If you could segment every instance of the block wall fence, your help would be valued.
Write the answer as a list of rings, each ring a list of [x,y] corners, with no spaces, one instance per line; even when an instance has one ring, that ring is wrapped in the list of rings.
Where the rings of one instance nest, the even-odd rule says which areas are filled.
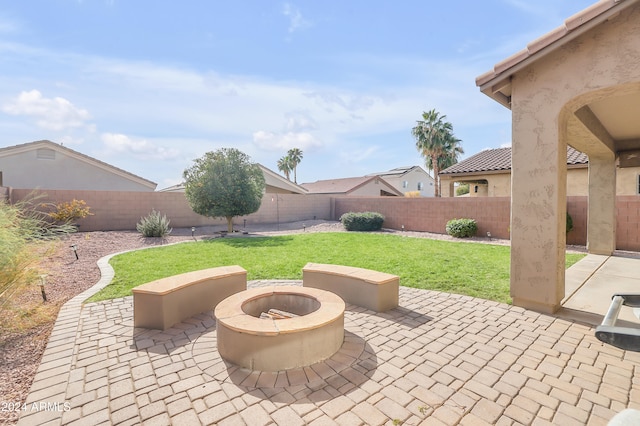
[[[446,222],[454,218],[474,218],[478,224],[478,236],[486,236],[489,231],[494,238],[509,239],[510,197],[441,198],[362,197],[325,195],[268,194],[263,197],[262,205],[256,213],[234,219],[235,226],[241,226],[246,219],[247,225],[283,223],[316,219],[325,220],[338,220],[342,213],[372,211],[385,215],[384,227],[399,230],[404,226],[405,230],[440,233],[444,234]],[[46,194],[48,202],[56,203],[80,199],[85,201],[95,214],[79,221],[81,231],[118,230],[134,230],[136,223],[153,209],[166,215],[171,221],[172,228],[227,224],[223,219],[211,219],[195,214],[189,206],[183,193],[175,192],[74,191],[62,190],[41,191]],[[618,250],[640,251],[640,196],[618,196],[616,200],[617,218],[616,238]],[[588,198],[583,196],[567,197],[567,210],[573,219],[574,229],[567,234],[567,244],[586,245],[586,236]],[[24,199],[33,190],[0,188],[0,194],[14,202]]]

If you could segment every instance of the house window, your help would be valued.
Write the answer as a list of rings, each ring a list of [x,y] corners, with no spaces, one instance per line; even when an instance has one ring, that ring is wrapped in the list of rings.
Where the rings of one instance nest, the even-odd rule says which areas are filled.
[[[408,186],[408,180],[407,182],[406,180],[402,182],[402,186],[403,188],[407,188]]]
[[[51,149],[45,148],[39,148],[41,149],[37,149],[37,154],[36,152],[37,159],[50,160],[55,160],[55,151]]]
[[[418,182],[417,187],[418,190],[422,190],[423,188],[423,184],[422,182]]]

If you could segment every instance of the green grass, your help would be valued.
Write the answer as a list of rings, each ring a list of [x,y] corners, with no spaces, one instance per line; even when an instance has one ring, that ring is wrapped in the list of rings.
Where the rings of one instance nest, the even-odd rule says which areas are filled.
[[[92,302],[131,295],[132,287],[161,278],[185,272],[225,265],[240,265],[248,271],[248,280],[265,279],[302,279],[302,267],[308,262],[341,264],[376,270],[398,275],[403,286],[461,294],[507,303],[511,303],[509,292],[510,247],[505,246],[471,243],[453,242],[379,234],[353,233],[314,233],[272,237],[219,239],[154,248],[122,254],[110,259],[116,274],[112,283],[87,301]],[[576,262],[585,255],[567,254],[567,267]]]

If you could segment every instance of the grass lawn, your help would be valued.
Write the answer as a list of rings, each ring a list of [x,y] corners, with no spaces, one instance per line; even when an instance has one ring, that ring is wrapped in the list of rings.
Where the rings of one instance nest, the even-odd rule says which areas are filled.
[[[115,256],[110,262],[115,271],[115,277],[111,284],[88,300],[92,302],[132,295],[131,288],[164,277],[195,270],[220,266],[238,264],[248,271],[248,280],[265,279],[302,279],[302,268],[307,262],[340,264],[376,270],[398,275],[402,286],[462,294],[511,304],[509,293],[510,248],[506,246],[444,241],[379,234],[355,233],[312,233],[270,237],[244,238],[223,238],[142,250]],[[566,264],[567,268],[582,258],[583,254],[566,254]]]

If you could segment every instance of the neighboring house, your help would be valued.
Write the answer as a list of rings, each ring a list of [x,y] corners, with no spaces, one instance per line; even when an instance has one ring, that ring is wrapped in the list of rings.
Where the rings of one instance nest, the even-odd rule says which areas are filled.
[[[135,191],[154,191],[158,184],[56,143],[47,140],[43,140],[4,148],[0,148],[0,185],[17,189],[84,190]]]
[[[454,183],[469,183],[469,197],[489,196],[494,197],[506,197],[511,196],[511,147],[506,148],[488,149],[478,153],[444,170],[440,174],[443,197],[455,196]],[[568,146],[567,151],[567,196],[588,196],[588,159],[587,155]],[[617,168],[617,195],[640,195],[640,167]]]
[[[404,194],[408,192],[414,192],[419,191],[421,197],[433,197],[435,194],[435,180],[423,169],[419,166],[412,166],[408,167],[400,167],[384,172],[370,174],[366,176],[377,176],[381,177],[387,182],[395,187],[399,191]]]
[[[343,195],[366,196],[401,196],[405,195],[384,179],[378,176],[365,176],[363,177],[358,177],[327,180],[321,180],[311,183],[305,183],[301,185],[311,194],[330,194]]]
[[[266,193],[293,194],[306,194],[307,190],[301,186],[294,183],[262,165],[258,164],[262,171],[265,179]],[[184,184],[183,183],[159,190],[159,192],[185,192]]]

